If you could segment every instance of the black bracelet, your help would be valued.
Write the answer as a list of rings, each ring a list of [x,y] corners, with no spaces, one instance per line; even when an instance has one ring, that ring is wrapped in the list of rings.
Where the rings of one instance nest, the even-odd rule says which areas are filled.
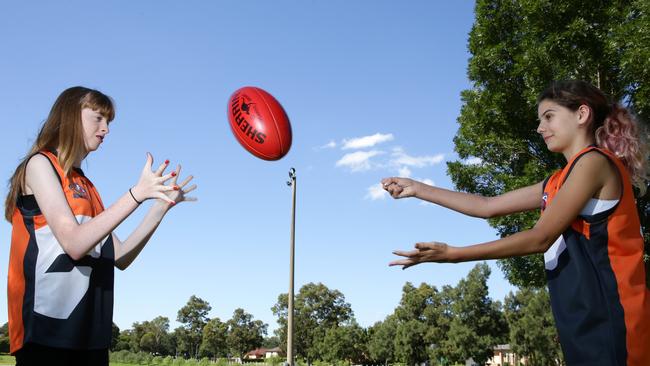
[[[129,188],[129,192],[134,201],[139,205],[143,202],[137,200],[135,197],[132,192],[132,188]]]

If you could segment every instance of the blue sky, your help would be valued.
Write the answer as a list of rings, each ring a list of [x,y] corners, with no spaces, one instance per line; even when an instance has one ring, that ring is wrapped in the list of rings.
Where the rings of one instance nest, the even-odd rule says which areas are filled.
[[[296,243],[296,289],[307,282],[320,282],[344,294],[361,326],[369,326],[391,313],[398,303],[405,282],[455,285],[475,264],[424,264],[404,271],[387,265],[393,259],[392,250],[411,248],[415,242],[436,240],[459,246],[493,240],[497,234],[486,222],[413,200],[392,200],[376,190],[380,178],[402,174],[452,189],[445,162],[457,159],[452,147],[461,105],[460,92],[471,86],[466,76],[468,35],[473,21],[473,2],[411,1],[107,1],[9,2],[0,10],[0,121],[4,129],[1,139],[0,174],[5,182],[30,146],[57,95],[68,86],[81,85],[101,90],[115,100],[118,114],[102,147],[81,165],[96,186],[108,206],[136,183],[148,150],[159,162],[168,158],[196,177],[198,202],[178,205],[168,215],[140,257],[124,272],[116,270],[114,321],[122,329],[160,315],[169,317],[174,328],[177,312],[193,294],[211,303],[210,316],[228,320],[239,306],[276,329],[278,324],[270,309],[281,292],[287,292],[291,191],[286,184],[288,168],[296,167],[298,180]],[[226,114],[227,99],[234,90],[247,85],[259,86],[276,96],[290,116],[294,137],[290,154],[276,162],[261,161],[245,151],[231,135]],[[492,298],[502,300],[511,288],[494,262],[489,262],[493,270],[489,285]],[[0,225],[4,246],[0,253],[2,278],[6,278],[11,228],[5,220]],[[145,204],[115,231],[124,239],[141,219],[150,204]],[[5,291],[0,298],[0,323],[7,321]]]

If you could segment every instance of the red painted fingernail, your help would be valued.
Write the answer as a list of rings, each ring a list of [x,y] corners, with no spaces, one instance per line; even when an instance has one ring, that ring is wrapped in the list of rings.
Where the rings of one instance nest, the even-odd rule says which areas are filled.
[[[171,172],[171,176],[174,177],[176,176],[176,172]]]
[[[171,206],[175,205],[175,201],[174,203],[173,201],[168,204]]]
[[[177,191],[179,190],[179,186],[174,186],[173,189]]]
[[[165,164],[169,164],[170,161],[167,159],[165,160]]]

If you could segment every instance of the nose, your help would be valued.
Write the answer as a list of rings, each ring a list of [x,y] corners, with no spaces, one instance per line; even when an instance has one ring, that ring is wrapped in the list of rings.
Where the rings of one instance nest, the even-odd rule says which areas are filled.
[[[100,131],[106,134],[110,133],[109,132],[109,128],[108,123],[109,122],[105,121],[101,124]]]
[[[546,130],[545,129],[543,126],[543,122],[541,119],[537,127],[536,132],[539,134],[544,134],[542,133]]]

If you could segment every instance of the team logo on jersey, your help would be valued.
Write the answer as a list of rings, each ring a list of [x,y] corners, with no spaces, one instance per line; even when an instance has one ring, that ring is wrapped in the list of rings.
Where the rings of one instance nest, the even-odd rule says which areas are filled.
[[[75,198],[79,198],[88,199],[89,201],[89,196],[87,191],[82,186],[77,183],[74,182],[69,185],[69,189],[72,190],[74,199]]]
[[[548,194],[547,192],[544,192],[542,197],[541,208],[543,210],[545,210],[547,204]]]

